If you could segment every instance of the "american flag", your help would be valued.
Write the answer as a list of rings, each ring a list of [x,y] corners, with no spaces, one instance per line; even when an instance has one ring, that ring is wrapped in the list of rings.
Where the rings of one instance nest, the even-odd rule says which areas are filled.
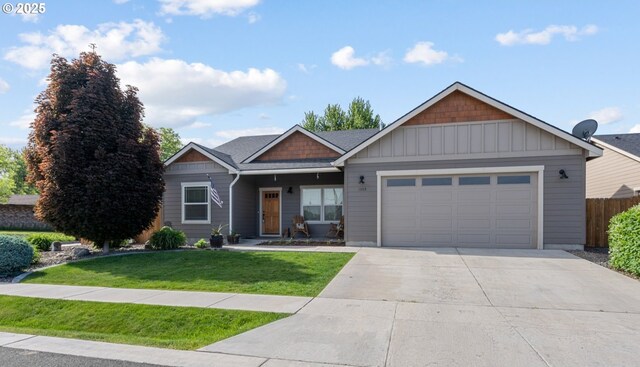
[[[221,199],[216,189],[215,188],[212,178],[208,175],[207,176],[209,179],[211,185],[210,186],[210,192],[211,200],[215,203],[221,208],[222,208],[223,201]]]

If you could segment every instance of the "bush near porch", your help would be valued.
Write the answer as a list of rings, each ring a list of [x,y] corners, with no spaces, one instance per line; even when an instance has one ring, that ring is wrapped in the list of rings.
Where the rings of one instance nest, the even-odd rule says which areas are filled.
[[[609,226],[609,241],[610,263],[614,268],[626,271],[636,275],[640,275],[640,205],[636,205],[626,211],[616,215],[611,220]]]

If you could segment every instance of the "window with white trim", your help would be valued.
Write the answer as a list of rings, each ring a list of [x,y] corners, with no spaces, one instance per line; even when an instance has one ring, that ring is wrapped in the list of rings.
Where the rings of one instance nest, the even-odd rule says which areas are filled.
[[[209,188],[209,183],[182,183],[182,223],[200,224],[210,224],[210,211]]]
[[[316,187],[303,187],[301,190],[301,215],[303,215],[306,221],[313,222],[330,222],[339,221],[343,213],[343,187]]]

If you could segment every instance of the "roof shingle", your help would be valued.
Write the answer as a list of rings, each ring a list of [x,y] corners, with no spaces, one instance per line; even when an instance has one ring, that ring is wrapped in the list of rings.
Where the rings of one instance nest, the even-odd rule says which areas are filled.
[[[627,134],[619,134],[597,135],[593,137],[598,140],[634,155],[640,157],[640,133],[631,133]]]

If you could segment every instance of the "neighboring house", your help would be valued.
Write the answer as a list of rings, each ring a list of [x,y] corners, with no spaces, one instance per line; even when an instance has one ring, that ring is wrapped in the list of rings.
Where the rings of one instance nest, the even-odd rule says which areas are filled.
[[[9,229],[33,229],[46,230],[50,229],[50,226],[36,219],[33,210],[39,196],[37,195],[11,195],[6,204],[0,204],[0,229],[4,228]]]
[[[348,245],[373,246],[443,246],[525,248],[575,248],[585,244],[585,161],[602,154],[602,149],[457,82],[381,130],[358,130],[312,133],[297,125],[280,135],[240,137],[212,150],[191,142],[166,162],[166,189],[163,208],[163,220],[186,232],[190,240],[209,236],[211,226],[223,222],[244,236],[282,236],[295,214],[304,214],[313,237],[324,237],[329,225],[345,216],[345,239]],[[225,204],[220,208],[209,200],[208,173]]]
[[[640,133],[628,134],[598,135],[591,140],[599,147],[603,149],[603,156],[596,160],[591,160],[587,162],[586,198],[626,198],[640,195]]]

